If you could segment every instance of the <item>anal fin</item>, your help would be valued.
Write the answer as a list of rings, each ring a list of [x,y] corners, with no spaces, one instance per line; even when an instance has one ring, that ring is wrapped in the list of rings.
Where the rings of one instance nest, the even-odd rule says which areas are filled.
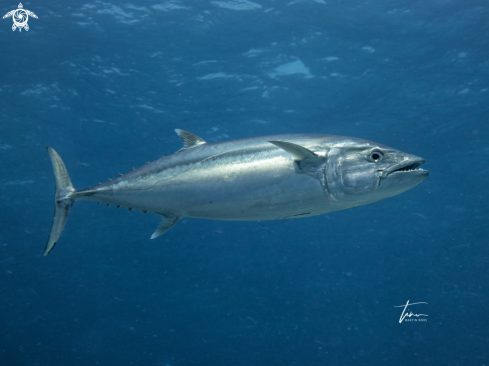
[[[162,221],[161,223],[153,234],[152,233],[151,239],[154,239],[160,236],[170,229],[170,228],[180,220],[180,217],[168,214],[160,214],[162,213],[158,214],[162,217]]]

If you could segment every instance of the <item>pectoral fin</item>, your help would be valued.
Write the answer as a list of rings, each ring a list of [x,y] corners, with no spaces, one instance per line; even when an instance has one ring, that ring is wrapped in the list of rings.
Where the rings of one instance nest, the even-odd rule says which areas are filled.
[[[167,231],[175,224],[180,220],[180,217],[174,216],[175,215],[163,214],[158,214],[162,217],[162,221],[161,223],[153,234],[152,233],[151,239],[154,239],[165,233]]]
[[[271,143],[281,148],[287,152],[297,161],[309,160],[313,159],[317,159],[318,157],[314,152],[306,148],[299,145],[288,142],[280,141],[268,141]]]

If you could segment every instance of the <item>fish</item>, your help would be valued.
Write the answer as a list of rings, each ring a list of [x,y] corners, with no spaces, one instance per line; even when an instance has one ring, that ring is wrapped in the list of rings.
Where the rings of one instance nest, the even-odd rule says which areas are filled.
[[[253,322],[255,325],[259,323],[254,319],[248,316],[249,317],[245,318]]]
[[[370,71],[370,69],[367,69],[367,70],[363,72],[363,73],[359,78],[358,80],[361,80],[366,77],[366,76]]]
[[[265,136],[210,143],[192,133],[178,129],[174,130],[183,142],[183,147],[175,153],[162,157],[107,182],[79,190],[75,190],[62,159],[53,148],[47,147],[53,168],[56,187],[54,219],[44,253],[44,257],[53,249],[63,230],[69,213],[74,203],[81,200],[90,201],[153,213],[161,217],[161,223],[150,238],[154,239],[165,233],[183,218],[242,221],[259,221],[304,218],[365,205],[402,193],[418,185],[426,179],[429,172],[418,167],[426,160],[381,144],[357,138],[318,134],[292,134]]]
[[[121,302],[125,302],[125,300],[118,298],[110,294],[109,293],[109,298],[110,298],[116,301]]]

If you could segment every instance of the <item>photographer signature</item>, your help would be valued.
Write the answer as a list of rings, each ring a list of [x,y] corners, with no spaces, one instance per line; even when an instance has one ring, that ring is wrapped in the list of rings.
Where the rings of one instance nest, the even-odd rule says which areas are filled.
[[[395,306],[396,307],[402,307],[404,308],[398,323],[402,323],[405,318],[408,317],[410,318],[414,316],[415,317],[425,316],[427,317],[429,315],[423,314],[415,314],[410,311],[408,312],[406,311],[408,306],[420,304],[428,304],[425,302],[409,303],[409,299],[405,305]]]

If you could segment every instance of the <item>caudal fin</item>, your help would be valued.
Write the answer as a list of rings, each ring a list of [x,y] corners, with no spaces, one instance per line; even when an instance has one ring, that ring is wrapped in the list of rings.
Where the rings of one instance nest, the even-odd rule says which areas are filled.
[[[47,150],[51,159],[56,183],[55,204],[55,214],[49,238],[45,248],[44,255],[45,256],[52,250],[60,236],[66,222],[70,210],[75,200],[69,197],[75,192],[75,190],[70,180],[67,170],[62,160],[55,150],[47,146]]]

